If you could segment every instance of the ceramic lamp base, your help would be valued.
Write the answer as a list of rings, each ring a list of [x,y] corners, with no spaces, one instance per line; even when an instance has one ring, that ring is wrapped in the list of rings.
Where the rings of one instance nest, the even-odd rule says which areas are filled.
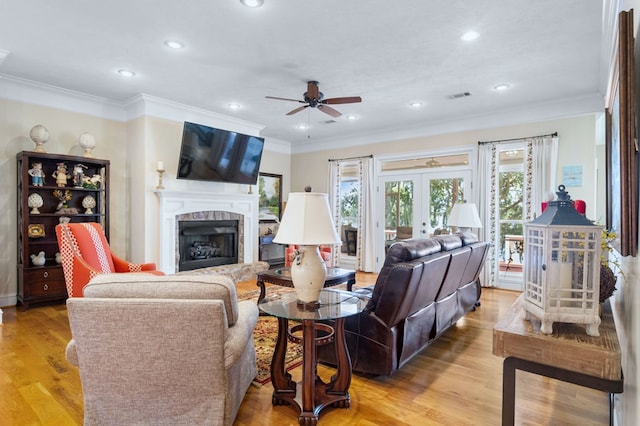
[[[320,255],[319,246],[309,246],[301,245],[299,248],[299,253],[294,260],[291,266],[291,276],[293,284],[297,294],[298,303],[308,306],[313,306],[318,303],[320,292],[324,286],[326,275],[326,267]]]

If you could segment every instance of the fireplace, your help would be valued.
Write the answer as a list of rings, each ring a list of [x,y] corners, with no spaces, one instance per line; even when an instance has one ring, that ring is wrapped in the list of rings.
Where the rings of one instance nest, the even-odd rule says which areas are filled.
[[[207,193],[188,191],[171,191],[164,190],[155,192],[160,202],[159,209],[160,213],[159,248],[159,269],[167,274],[171,274],[181,270],[180,261],[185,258],[180,254],[180,222],[195,222],[195,226],[211,221],[226,221],[235,222],[237,230],[235,235],[237,257],[234,263],[254,262],[258,257],[258,194],[216,193],[211,192]],[[218,252],[214,246],[206,243],[201,248],[201,254]],[[195,239],[191,243],[198,241],[208,241],[210,237]],[[188,234],[195,231],[189,229]],[[229,234],[228,231],[221,234]]]
[[[238,220],[188,220],[178,222],[178,246],[179,256],[178,271],[185,271],[207,267],[238,263]]]

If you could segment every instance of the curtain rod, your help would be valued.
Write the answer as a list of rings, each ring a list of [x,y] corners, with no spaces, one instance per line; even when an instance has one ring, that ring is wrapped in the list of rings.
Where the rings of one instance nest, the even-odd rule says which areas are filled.
[[[533,136],[521,138],[516,138],[500,140],[488,141],[479,141],[478,144],[480,145],[492,143],[497,143],[514,141],[523,140],[534,138],[547,137],[557,137],[559,132],[555,132],[551,134]]]
[[[371,155],[360,156],[356,157],[352,157],[336,159],[328,159],[329,162],[341,161],[350,160],[354,160],[366,158],[373,158],[373,155],[369,154]]]

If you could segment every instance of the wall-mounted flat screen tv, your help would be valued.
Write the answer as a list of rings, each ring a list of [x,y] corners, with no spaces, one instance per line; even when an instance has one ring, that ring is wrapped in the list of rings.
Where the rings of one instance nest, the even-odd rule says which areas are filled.
[[[256,184],[263,150],[264,142],[263,138],[226,130],[214,128],[189,122],[184,123],[177,178],[181,179],[224,182],[244,184]]]

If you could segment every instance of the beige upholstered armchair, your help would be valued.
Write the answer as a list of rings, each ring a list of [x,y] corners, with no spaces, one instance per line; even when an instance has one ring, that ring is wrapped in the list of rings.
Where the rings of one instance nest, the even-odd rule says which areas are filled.
[[[258,317],[258,309],[253,301],[238,302],[234,282],[228,277],[213,275],[154,276],[146,274],[105,274],[94,277],[84,289],[84,297],[73,297],[66,300],[73,339],[67,345],[66,358],[79,367],[84,403],[85,425],[106,424],[202,425],[232,425],[247,389],[257,373],[253,333]]]

